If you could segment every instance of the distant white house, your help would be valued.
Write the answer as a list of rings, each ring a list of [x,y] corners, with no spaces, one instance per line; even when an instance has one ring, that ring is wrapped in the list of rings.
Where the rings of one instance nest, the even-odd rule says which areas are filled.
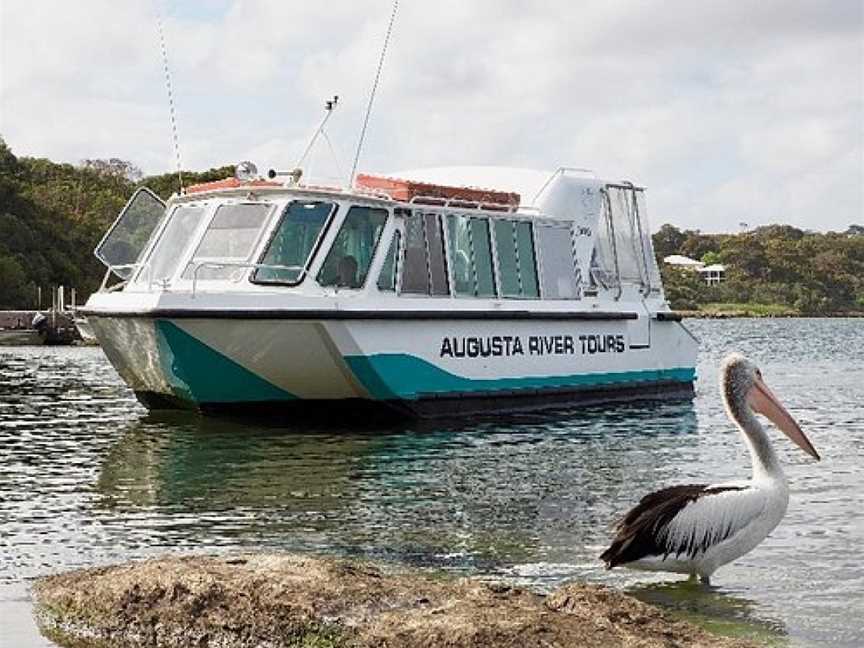
[[[675,266],[694,270],[698,270],[704,266],[704,263],[686,256],[676,254],[674,255],[666,256],[664,259],[664,263]]]
[[[721,264],[713,264],[697,269],[701,277],[705,280],[708,285],[716,285],[723,281],[725,277],[725,266]]]
[[[696,272],[698,272],[708,285],[715,285],[723,281],[725,277],[725,266],[721,264],[713,264],[707,266],[702,262],[683,255],[667,255],[663,260],[666,264]]]

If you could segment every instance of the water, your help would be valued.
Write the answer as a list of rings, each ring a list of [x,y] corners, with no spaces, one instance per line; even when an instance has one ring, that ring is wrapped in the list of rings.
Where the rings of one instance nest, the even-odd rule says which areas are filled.
[[[690,326],[702,340],[697,397],[694,402],[575,410],[555,417],[532,416],[361,431],[276,422],[254,424],[180,414],[153,417],[138,405],[97,348],[0,348],[0,647],[19,648],[51,646],[32,625],[28,588],[34,577],[62,570],[172,552],[274,549],[367,557],[514,581],[546,590],[569,578],[608,583],[722,631],[791,646],[860,646],[864,640],[864,512],[860,468],[864,463],[864,320],[729,320],[692,322]],[[769,384],[793,412],[824,458],[818,465],[778,434],[774,434],[792,489],[789,513],[774,534],[751,554],[716,572],[712,589],[694,587],[673,576],[603,569],[596,557],[610,538],[609,524],[644,492],[678,482],[732,479],[746,475],[750,465],[746,452],[722,411],[716,385],[718,358],[734,348],[758,361]]]

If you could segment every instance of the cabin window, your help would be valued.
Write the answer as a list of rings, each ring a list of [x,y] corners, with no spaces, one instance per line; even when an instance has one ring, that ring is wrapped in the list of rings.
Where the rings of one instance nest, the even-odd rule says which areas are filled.
[[[524,221],[515,223],[517,247],[519,258],[519,268],[522,296],[529,298],[539,298],[539,291],[532,228],[530,223]]]
[[[570,231],[570,227],[566,224],[538,224],[534,226],[539,253],[541,270],[541,283],[543,297],[549,299],[572,299],[577,297],[577,269],[574,262],[574,256]]]
[[[377,284],[378,289],[384,291],[396,291],[397,274],[401,240],[401,235],[399,231],[395,231],[386,256],[380,272]]]
[[[494,234],[498,263],[501,293],[504,297],[535,298],[539,296],[533,238],[530,223],[525,221],[514,221],[498,219],[494,221]]]
[[[448,295],[449,291],[443,233],[440,219],[437,214],[428,213],[423,215],[428,252],[431,295]]]
[[[429,294],[429,276],[425,238],[422,217],[418,214],[406,214],[404,219],[405,227],[405,246],[403,266],[401,281],[401,292],[425,294]]]
[[[479,297],[495,297],[495,292],[488,219],[476,218],[450,214],[447,218],[450,263],[453,275],[453,288],[456,295]]]
[[[188,279],[194,278],[208,280],[229,278],[243,268],[233,264],[248,263],[267,218],[270,214],[272,205],[263,203],[246,203],[242,204],[226,204],[220,206],[201,239],[192,259],[187,266],[183,276]],[[225,266],[208,265],[208,263],[217,264],[221,262],[228,262]]]
[[[438,215],[432,213],[422,214],[405,214],[405,245],[404,260],[401,281],[401,292],[408,293],[439,295],[449,295],[449,288],[441,223]]]
[[[311,259],[318,246],[336,206],[333,202],[308,201],[293,201],[286,208],[265,253],[261,259],[260,264],[278,267],[258,267],[252,280],[263,283],[282,283],[294,286],[301,281]]]
[[[388,210],[363,206],[352,206],[346,216],[317,277],[318,282],[323,286],[332,286],[352,288],[359,288],[363,286],[379,240],[388,216]]]
[[[172,213],[148,259],[147,265],[142,269],[138,276],[138,281],[160,281],[172,278],[182,258],[201,222],[206,212],[206,206],[178,206]]]

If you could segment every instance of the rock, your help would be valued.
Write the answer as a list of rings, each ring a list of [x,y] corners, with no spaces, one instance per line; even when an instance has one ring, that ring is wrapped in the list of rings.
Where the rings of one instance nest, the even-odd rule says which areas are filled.
[[[169,557],[109,567],[86,569],[44,578],[34,585],[37,615],[44,633],[61,645],[78,647],[221,648],[462,647],[530,648],[616,646],[647,648],[685,646],[741,648],[754,645],[743,641],[716,637],[686,622],[673,620],[663,612],[616,591],[598,585],[568,584],[547,597],[513,586],[436,576],[426,572],[389,569],[363,562],[282,554],[244,554],[228,556]]]

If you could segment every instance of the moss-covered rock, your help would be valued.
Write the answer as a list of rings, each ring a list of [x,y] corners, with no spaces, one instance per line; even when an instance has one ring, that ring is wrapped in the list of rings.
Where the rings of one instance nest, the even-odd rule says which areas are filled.
[[[390,570],[369,563],[281,554],[248,554],[227,556],[170,557],[103,568],[86,569],[40,579],[33,588],[42,631],[62,645],[77,648],[257,647],[324,648],[357,647],[474,647],[519,648],[561,646],[628,646],[644,648],[681,646],[728,647],[750,646],[746,642],[716,637],[686,622],[675,621],[659,610],[616,591],[597,585],[568,584],[547,597],[522,589],[470,579],[443,578],[422,571]]]

